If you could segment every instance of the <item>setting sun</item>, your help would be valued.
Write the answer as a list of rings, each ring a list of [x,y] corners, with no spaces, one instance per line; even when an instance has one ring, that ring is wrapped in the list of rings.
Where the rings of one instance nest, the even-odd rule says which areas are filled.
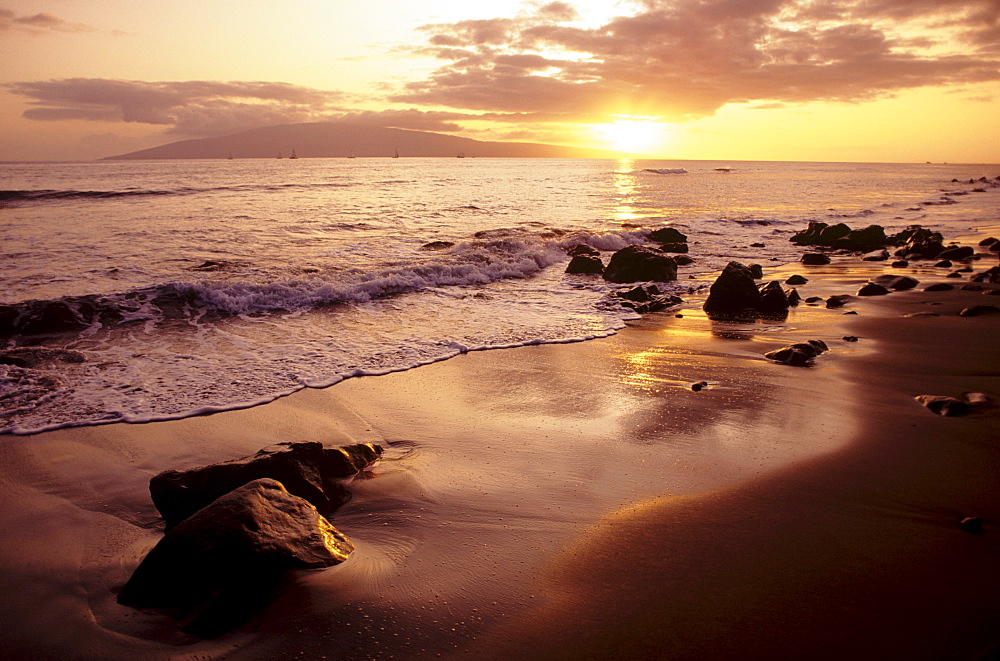
[[[610,149],[637,154],[653,154],[662,152],[667,133],[665,125],[650,118],[621,118],[611,123],[596,125],[594,128],[597,135]]]

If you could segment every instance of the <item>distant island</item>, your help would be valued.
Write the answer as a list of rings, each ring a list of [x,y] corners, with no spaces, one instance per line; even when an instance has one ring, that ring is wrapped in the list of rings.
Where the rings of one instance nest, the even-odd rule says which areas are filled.
[[[637,157],[633,154],[544,144],[511,142],[487,142],[437,133],[389,128],[382,128],[340,122],[294,124],[264,127],[224,136],[174,142],[156,147],[109,157],[102,160],[263,158],[290,157],[294,152],[297,158],[320,157],[430,157],[493,157],[610,158]]]

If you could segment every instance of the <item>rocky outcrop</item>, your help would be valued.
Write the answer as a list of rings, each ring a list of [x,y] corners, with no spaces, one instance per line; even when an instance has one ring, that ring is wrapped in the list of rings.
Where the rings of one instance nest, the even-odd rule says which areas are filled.
[[[889,294],[890,290],[883,286],[872,282],[868,282],[859,289],[856,296],[876,296]]]
[[[801,256],[800,261],[803,265],[825,265],[830,263],[831,261],[830,257],[821,253],[806,253]]]
[[[593,274],[600,275],[604,273],[605,267],[600,257],[588,254],[579,254],[572,257],[567,267],[565,272],[571,274]]]
[[[269,601],[280,578],[287,570],[330,567],[344,561],[354,549],[353,545],[308,502],[290,493],[276,480],[259,478],[222,496],[169,531],[146,556],[118,595],[118,601],[127,606],[165,610],[181,621],[183,630],[199,637],[213,637],[240,625]]]
[[[660,310],[682,304],[683,300],[677,296],[663,295],[655,285],[647,284],[622,292],[617,293],[622,305],[643,314]]]
[[[953,397],[936,395],[921,395],[914,398],[928,409],[939,415],[951,417],[952,416],[965,415],[968,411],[968,405],[964,402]]]
[[[912,289],[918,285],[920,281],[908,276],[896,276],[888,274],[872,277],[872,282],[888,289],[899,291]]]
[[[633,245],[618,251],[612,256],[603,274],[604,279],[612,282],[621,283],[648,281],[668,282],[676,279],[677,269],[676,263],[672,258],[657,250],[646,247]]]
[[[86,362],[85,355],[78,351],[38,347],[23,347],[0,351],[0,364],[7,364],[25,368],[33,368],[45,364],[58,362],[67,363],[81,363]]]
[[[975,305],[963,309],[958,313],[960,317],[976,317],[986,315],[1000,314],[1000,308],[990,305]]]
[[[288,491],[306,500],[327,515],[349,500],[349,493],[340,481],[357,474],[380,457],[383,450],[380,446],[368,443],[336,448],[325,448],[322,443],[315,441],[279,443],[263,449],[251,457],[182,471],[170,470],[157,475],[149,482],[152,501],[163,517],[169,529],[228,492],[259,478],[269,478],[281,482]]]
[[[687,243],[688,237],[677,229],[670,227],[664,227],[651,231],[648,238],[652,241],[669,244],[676,244]]]
[[[790,241],[798,245],[814,245],[860,252],[869,252],[882,248],[890,243],[890,238],[886,236],[883,228],[878,225],[872,225],[862,229],[854,230],[844,223],[833,225],[815,221],[809,223],[808,228],[792,236]]]
[[[812,364],[815,357],[828,350],[827,344],[820,340],[809,340],[808,342],[792,344],[777,350],[766,353],[765,357],[778,363],[794,366],[808,366]]]
[[[786,315],[790,304],[788,295],[776,280],[757,285],[754,270],[737,262],[730,262],[712,285],[707,299],[703,307],[710,317],[717,318],[773,317]]]

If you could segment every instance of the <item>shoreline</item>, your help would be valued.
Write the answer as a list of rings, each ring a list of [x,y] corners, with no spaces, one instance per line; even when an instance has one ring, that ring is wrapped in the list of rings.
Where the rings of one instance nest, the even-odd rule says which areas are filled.
[[[992,406],[965,418],[939,418],[911,400],[916,394],[955,394],[961,387],[999,396],[995,316],[967,319],[952,316],[957,305],[988,302],[979,293],[909,291],[850,303],[859,314],[801,306],[784,323],[718,324],[706,318],[693,298],[680,312],[655,313],[602,340],[466,354],[416,369],[370,378],[352,378],[324,390],[305,390],[260,407],[170,422],[73,428],[2,439],[0,478],[11,495],[0,514],[4,600],[0,612],[11,625],[5,648],[38,658],[57,658],[72,650],[82,658],[171,658],[180,653],[229,658],[421,657],[460,651],[485,659],[505,651],[517,658],[598,658],[627,653],[676,658],[726,658],[753,651],[779,658],[807,651],[821,659],[859,650],[861,635],[881,626],[880,658],[968,658],[997,648],[998,612],[985,599],[999,587],[991,574],[1000,514],[989,476],[999,466],[989,435],[999,416]],[[294,575],[278,599],[245,627],[214,641],[193,641],[171,634],[162,616],[137,613],[115,604],[113,595],[160,532],[145,486],[156,472],[244,456],[283,439],[382,443],[388,451],[372,475],[351,485],[356,497],[331,519],[359,548],[340,568]],[[802,294],[853,293],[868,274],[889,269],[850,258],[825,267],[786,266],[766,274],[765,281],[800,271],[811,277]],[[827,339],[832,348],[811,369],[774,365],[762,354],[789,341]],[[976,537],[958,529],[954,517],[967,510],[987,521],[987,533]],[[902,310],[927,309],[922,301],[940,304],[941,317],[901,319]],[[910,392],[916,385],[937,385],[943,392]],[[905,552],[911,546],[928,559],[917,562]],[[699,393],[688,387],[701,379],[711,385]],[[52,603],[51,613],[37,612],[37,603]],[[861,337],[856,344],[838,339],[848,333]],[[935,353],[919,352],[931,337]],[[667,609],[671,599],[691,609]],[[984,647],[956,649],[963,640]]]

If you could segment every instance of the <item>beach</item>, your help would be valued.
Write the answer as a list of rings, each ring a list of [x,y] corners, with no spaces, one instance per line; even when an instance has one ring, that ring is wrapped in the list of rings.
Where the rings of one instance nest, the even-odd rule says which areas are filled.
[[[410,370],[343,381],[329,388],[304,390],[262,406],[173,421],[81,427],[3,438],[0,475],[8,495],[0,511],[3,643],[7,658],[348,658],[733,658],[980,659],[1000,649],[1000,611],[996,608],[999,501],[996,486],[1000,315],[958,317],[960,309],[994,300],[978,291],[923,292],[932,282],[964,283],[924,264],[901,270],[840,255],[828,266],[787,265],[765,269],[765,281],[804,273],[803,297],[853,293],[873,275],[900,271],[921,280],[916,289],[851,301],[842,310],[800,304],[784,321],[721,322],[708,319],[696,294],[677,309],[647,315],[609,338],[476,352]],[[358,548],[346,563],[330,569],[290,573],[273,602],[241,628],[209,641],[185,636],[167,616],[117,605],[116,593],[163,531],[147,489],[153,474],[246,456],[274,442],[316,439],[330,446],[372,441],[386,448],[381,460],[349,485],[354,497],[330,519]],[[982,391],[994,401],[960,417],[937,416],[913,399],[922,394],[959,396]],[[830,346],[810,368],[774,364],[763,353],[812,338]],[[958,523],[971,515],[983,520],[983,534],[967,533]],[[995,264],[995,256],[984,252],[976,271]]]

